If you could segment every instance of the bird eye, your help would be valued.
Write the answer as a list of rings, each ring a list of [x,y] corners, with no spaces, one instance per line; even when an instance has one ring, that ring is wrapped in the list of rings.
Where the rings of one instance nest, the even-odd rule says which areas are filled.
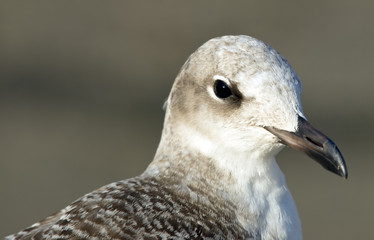
[[[223,81],[221,80],[216,80],[214,84],[214,92],[217,97],[222,99],[227,98],[233,95],[232,94],[230,87]]]

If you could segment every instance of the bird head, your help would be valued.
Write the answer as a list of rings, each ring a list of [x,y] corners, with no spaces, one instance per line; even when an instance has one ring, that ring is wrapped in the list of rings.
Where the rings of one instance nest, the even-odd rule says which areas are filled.
[[[264,159],[275,156],[285,145],[304,152],[328,170],[346,178],[348,173],[342,155],[334,142],[315,128],[306,120],[300,103],[301,84],[298,77],[289,64],[278,52],[268,45],[257,39],[246,36],[225,36],[218,38],[214,38],[203,45],[192,54],[179,72],[168,99],[167,104],[164,134],[175,134],[180,133],[179,141],[186,142],[204,154],[214,158],[224,157],[228,152],[231,157],[239,154],[255,155]]]

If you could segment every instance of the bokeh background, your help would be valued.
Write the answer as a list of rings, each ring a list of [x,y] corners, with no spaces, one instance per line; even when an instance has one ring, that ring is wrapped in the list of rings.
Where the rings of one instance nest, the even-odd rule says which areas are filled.
[[[299,210],[305,239],[373,239],[374,194],[373,127],[374,83],[373,79],[374,59],[374,1],[277,1],[221,1],[215,0],[193,1],[83,1],[0,1],[0,237],[13,233],[62,208],[80,196],[105,184],[140,174],[151,161],[159,141],[163,119],[162,105],[180,68],[189,55],[199,46],[212,37],[231,34],[244,34],[256,37],[270,44],[287,58],[302,80],[303,86],[302,100],[306,115],[311,123],[331,137],[339,146],[346,159],[350,176],[347,181],[326,171],[302,154],[286,148],[277,159],[285,174]]]

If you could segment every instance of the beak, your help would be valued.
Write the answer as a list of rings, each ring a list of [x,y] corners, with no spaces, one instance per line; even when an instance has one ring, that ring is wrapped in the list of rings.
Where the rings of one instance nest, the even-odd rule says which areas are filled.
[[[298,121],[298,129],[295,133],[284,130],[278,129],[274,127],[270,127],[266,126],[264,128],[279,138],[281,143],[286,145],[294,149],[301,151],[305,153],[320,164],[326,169],[347,179],[348,175],[347,168],[343,157],[335,143],[331,140],[325,135],[318,130],[313,127],[310,123],[303,118],[299,116]]]

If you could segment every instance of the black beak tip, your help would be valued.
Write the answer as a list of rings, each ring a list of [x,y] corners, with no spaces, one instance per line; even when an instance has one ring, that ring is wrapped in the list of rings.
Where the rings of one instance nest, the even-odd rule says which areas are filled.
[[[329,156],[331,160],[330,160],[333,165],[332,167],[334,171],[333,172],[342,177],[346,179],[348,178],[348,172],[345,161],[340,151],[336,145],[330,140],[328,145],[326,149],[330,156]]]
[[[348,178],[348,172],[346,166],[344,165],[345,166],[340,166],[336,168],[332,169],[334,170],[328,169],[331,171],[342,177],[346,179]]]
[[[315,160],[319,163],[326,169],[329,171],[334,173],[346,179],[348,178],[348,172],[345,161],[341,153],[335,144],[330,140],[328,140],[324,145],[324,146],[323,150],[319,151],[306,151],[306,152],[311,158]]]
[[[321,153],[316,154],[315,152],[306,152],[311,158],[315,160],[327,170],[340,176],[346,179],[348,178],[348,173],[346,165],[344,160],[341,154],[337,155],[333,157],[320,154]]]
[[[348,177],[348,171],[344,170],[342,171],[341,172],[341,176],[345,178],[346,180]]]
[[[345,164],[340,166],[337,168],[338,175],[339,175],[344,178],[347,179],[348,177],[348,173],[346,165]]]

